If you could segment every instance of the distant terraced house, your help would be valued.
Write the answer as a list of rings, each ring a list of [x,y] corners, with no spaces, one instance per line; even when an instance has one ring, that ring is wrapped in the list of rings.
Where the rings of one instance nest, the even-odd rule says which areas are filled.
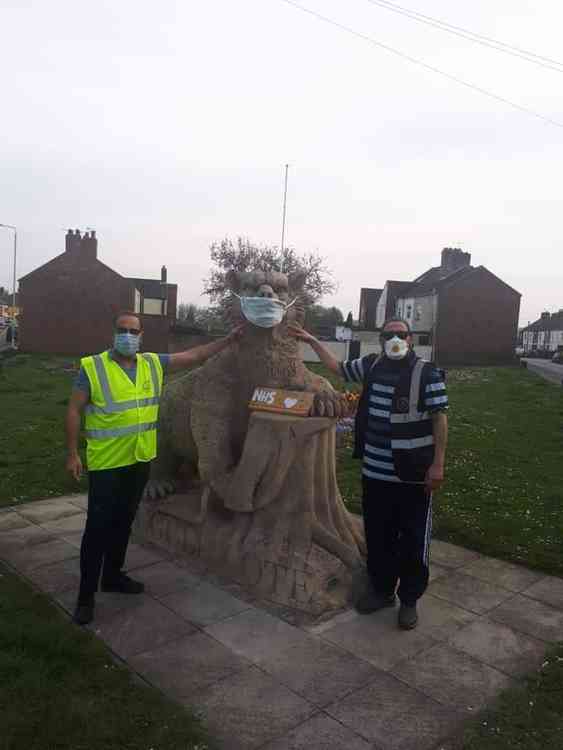
[[[547,355],[552,354],[563,349],[563,308],[554,314],[547,311],[542,313],[539,319],[525,327],[522,331],[522,346],[526,354],[536,351]]]
[[[20,350],[28,352],[78,355],[105,350],[111,343],[113,315],[123,309],[133,310],[140,316],[144,330],[143,347],[145,351],[169,352],[171,331],[176,319],[177,297],[177,285],[168,283],[166,267],[162,266],[160,279],[130,278],[123,276],[98,259],[98,240],[94,230],[82,234],[78,229],[74,231],[69,229],[65,237],[65,251],[18,280],[23,313],[20,318]]]
[[[412,328],[415,346],[430,350],[435,361],[441,365],[482,365],[505,364],[514,360],[517,338],[521,294],[482,265],[472,267],[470,254],[458,248],[443,248],[440,265],[429,269],[412,281],[387,281],[382,290],[363,289],[360,304],[360,324],[369,322],[377,332],[392,314],[406,319]]]

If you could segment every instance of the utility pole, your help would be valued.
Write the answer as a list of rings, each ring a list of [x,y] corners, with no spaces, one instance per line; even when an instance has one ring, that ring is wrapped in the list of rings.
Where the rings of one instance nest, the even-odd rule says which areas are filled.
[[[284,195],[283,202],[282,227],[281,241],[282,263],[281,271],[283,272],[283,256],[285,237],[286,211],[287,188],[288,180],[288,164],[286,164],[285,167]]]

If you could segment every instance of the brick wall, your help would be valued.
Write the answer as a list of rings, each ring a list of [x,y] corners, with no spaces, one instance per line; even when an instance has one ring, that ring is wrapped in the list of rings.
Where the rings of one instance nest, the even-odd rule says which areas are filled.
[[[132,303],[130,283],[90,254],[66,252],[20,280],[20,289],[23,311],[20,321],[20,348],[26,352],[70,354],[77,355],[102,351],[111,344],[113,315],[121,309],[131,308]]]
[[[440,366],[463,365],[489,365],[506,364],[514,362],[520,303],[520,295],[483,267],[479,267],[454,283],[442,287],[439,293],[436,337],[435,360]]]

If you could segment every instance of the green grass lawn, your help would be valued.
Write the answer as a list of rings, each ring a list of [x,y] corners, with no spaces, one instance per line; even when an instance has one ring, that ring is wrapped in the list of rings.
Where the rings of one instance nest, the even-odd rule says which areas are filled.
[[[1,406],[0,455],[0,506],[85,490],[86,486],[85,479],[79,484],[67,475],[64,468],[65,450],[63,419],[78,361],[68,358],[18,354],[0,357],[0,402]]]
[[[449,417],[450,430],[447,461],[447,482],[434,499],[434,536],[557,575],[563,575],[563,405],[563,389],[524,370],[515,367],[451,370],[447,377],[450,404]],[[359,512],[361,492],[360,463],[351,458],[352,449],[350,440],[339,452],[338,472],[341,491],[350,508]],[[318,366],[314,367],[318,372],[327,373]],[[343,385],[332,378],[337,387]]]
[[[70,624],[54,605],[0,565],[0,750],[161,750],[203,750],[208,747],[205,734],[197,720],[187,711],[164,698],[159,692],[135,679],[131,672],[115,663],[104,645],[85,630]]]

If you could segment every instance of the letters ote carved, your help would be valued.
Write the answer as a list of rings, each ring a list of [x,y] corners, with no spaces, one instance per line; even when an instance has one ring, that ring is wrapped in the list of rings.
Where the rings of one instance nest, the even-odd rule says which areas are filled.
[[[137,518],[136,530],[139,534],[178,553],[201,558],[214,569],[253,588],[267,598],[315,613],[343,605],[353,574],[363,567],[364,536],[359,520],[345,509],[336,481],[335,454],[335,416],[345,413],[346,404],[326,380],[305,368],[297,341],[286,333],[289,321],[303,322],[307,300],[303,292],[304,274],[230,272],[226,279],[233,294],[230,312],[233,325],[241,321],[241,297],[273,297],[287,305],[282,321],[269,329],[248,323],[239,342],[165,388],[161,404],[158,449],[146,495]]]

